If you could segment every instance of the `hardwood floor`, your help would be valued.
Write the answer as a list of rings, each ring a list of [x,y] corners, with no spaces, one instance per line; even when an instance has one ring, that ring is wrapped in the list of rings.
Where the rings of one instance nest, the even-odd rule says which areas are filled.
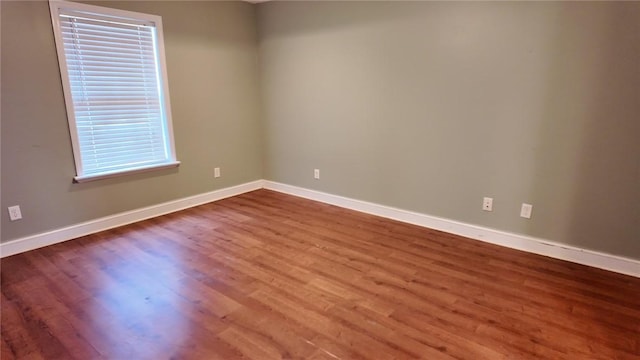
[[[327,359],[640,359],[640,279],[525,253],[266,190],[258,191],[60,244],[1,259],[2,359]]]

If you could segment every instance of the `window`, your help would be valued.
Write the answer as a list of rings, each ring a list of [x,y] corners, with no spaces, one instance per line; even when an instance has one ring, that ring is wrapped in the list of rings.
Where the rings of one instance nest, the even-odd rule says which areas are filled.
[[[74,179],[79,182],[104,178],[127,173],[177,166],[173,138],[163,43],[162,24],[159,16],[112,9],[70,2],[50,1],[50,7],[60,67],[77,175]]]

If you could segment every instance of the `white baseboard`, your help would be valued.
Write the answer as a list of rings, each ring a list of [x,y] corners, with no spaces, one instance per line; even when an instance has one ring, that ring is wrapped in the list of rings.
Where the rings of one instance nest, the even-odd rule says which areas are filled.
[[[496,230],[479,226],[363,201],[265,180],[258,180],[252,182],[130,211],[14,240],[0,244],[0,257],[5,257],[117,227],[155,217],[259,189],[264,188],[329,204],[450,233],[490,243],[616,272],[640,278],[640,261],[599,252],[574,247],[538,238]]]
[[[264,181],[264,188],[346,208],[387,218],[417,225],[519,250],[590,266],[633,276],[640,277],[640,261],[584,249],[528,236],[501,231],[470,224],[381,205],[284,184],[270,181]]]
[[[25,237],[0,244],[0,257],[5,257],[50,245],[62,242],[83,236],[155,217],[211,202],[262,188],[263,180],[258,180],[251,182],[213,191],[156,205],[117,214],[73,225],[67,227]]]

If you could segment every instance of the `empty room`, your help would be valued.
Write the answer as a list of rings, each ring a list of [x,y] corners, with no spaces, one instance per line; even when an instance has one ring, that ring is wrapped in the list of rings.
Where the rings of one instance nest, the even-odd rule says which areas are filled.
[[[624,359],[640,359],[640,2],[330,1],[34,1],[0,1],[1,233],[1,359]]]

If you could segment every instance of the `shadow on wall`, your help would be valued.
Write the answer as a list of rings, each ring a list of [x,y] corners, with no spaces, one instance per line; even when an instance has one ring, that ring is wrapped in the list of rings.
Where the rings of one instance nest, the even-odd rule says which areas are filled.
[[[611,252],[618,248],[616,255],[636,259],[640,257],[640,3],[611,2],[607,3],[565,3],[558,9],[556,30],[545,99],[544,114],[539,131],[534,173],[536,180],[532,189],[532,198],[542,199],[545,210],[533,216],[551,216],[538,224],[562,224],[563,229],[559,229],[566,243],[582,248]],[[633,352],[633,336],[613,337],[607,326],[629,323],[624,309],[636,307],[633,301],[614,308],[603,308],[599,304],[585,303],[579,294],[593,296],[592,283],[603,283],[604,270],[562,262],[560,266],[571,269],[567,274],[568,285],[574,287],[577,296],[563,299],[576,319],[585,318],[597,320],[589,324],[589,334],[604,343],[615,344]],[[625,275],[619,275],[619,281],[605,283],[622,298],[637,299],[637,290]],[[610,356],[606,347],[588,345],[584,347],[601,356]],[[584,10],[592,10],[578,16],[571,16]],[[553,285],[548,283],[548,290],[553,292]],[[559,184],[566,188],[549,188]],[[603,299],[609,295],[598,293]],[[543,232],[543,229],[529,229]]]
[[[532,228],[535,224],[563,224],[564,228],[559,230],[566,243],[585,249],[621,249],[617,255],[640,259],[640,12],[640,3],[566,3],[558,9],[557,28],[554,41],[553,58],[549,65],[548,87],[538,137],[539,143],[535,151],[535,181],[532,191],[532,197],[543,203],[534,205],[534,216],[549,216],[544,221],[531,223]],[[534,233],[545,233],[545,229],[529,229]],[[536,205],[546,211],[535,214]],[[593,36],[584,36],[585,30]],[[559,184],[566,188],[553,188]]]

